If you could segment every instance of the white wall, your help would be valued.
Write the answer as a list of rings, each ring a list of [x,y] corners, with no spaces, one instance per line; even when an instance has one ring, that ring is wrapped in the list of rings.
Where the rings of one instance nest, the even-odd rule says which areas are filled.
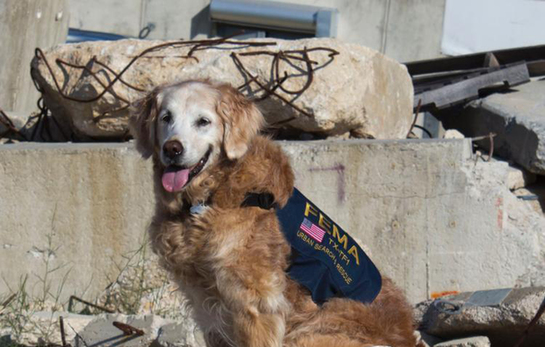
[[[545,1],[527,0],[447,0],[442,48],[445,54],[454,55],[466,54],[519,47],[545,44]]]
[[[337,8],[339,12],[338,38],[347,42],[358,43],[378,50],[402,62],[439,57],[445,0],[283,0],[287,2]],[[74,28],[110,32],[137,37],[140,29],[153,22],[157,28],[147,37],[157,39],[202,38],[208,36],[211,26],[208,17],[208,8],[209,0],[97,0],[92,2],[85,0],[71,0],[72,8],[70,26]]]

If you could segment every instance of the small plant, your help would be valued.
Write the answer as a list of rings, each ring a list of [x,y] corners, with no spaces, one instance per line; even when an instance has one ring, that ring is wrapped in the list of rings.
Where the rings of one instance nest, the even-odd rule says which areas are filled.
[[[159,267],[156,259],[149,253],[147,233],[143,235],[139,248],[122,256],[122,262],[113,262],[117,268],[116,275],[101,296],[87,301],[80,299],[87,289],[71,300],[63,301],[66,296],[65,289],[71,270],[64,264],[56,264],[55,260],[61,247],[56,244],[55,233],[46,234],[47,244],[43,248],[35,250],[41,257],[43,263],[41,273],[23,276],[15,288],[5,281],[10,292],[0,297],[0,332],[9,333],[10,339],[0,339],[0,347],[13,347],[25,344],[55,345],[59,343],[60,333],[55,313],[61,311],[76,312],[82,314],[97,314],[105,312],[117,312],[125,314],[154,314],[173,319],[186,318],[188,313],[182,309],[182,300],[176,287],[168,279],[166,272]],[[31,276],[35,276],[37,280],[33,286],[29,285]],[[47,311],[39,319],[35,315],[37,311]],[[56,276],[60,271],[64,271],[60,280],[53,280]]]
[[[10,290],[11,293],[3,302],[0,313],[0,328],[7,328],[10,332],[12,341],[20,341],[25,333],[29,333],[28,323],[31,312],[31,305],[29,296],[26,288],[27,284],[28,276],[24,276],[21,280],[15,291]]]
[[[38,252],[42,255],[43,270],[38,274],[34,274],[38,280],[36,284],[37,290],[29,288],[29,277],[26,275],[20,279],[16,288],[12,288],[8,282],[4,279],[9,291],[0,312],[0,328],[7,328],[10,334],[11,344],[15,345],[23,341],[28,342],[29,336],[39,336],[39,340],[45,344],[49,344],[57,332],[57,325],[53,318],[56,312],[63,310],[64,303],[60,301],[71,270],[66,271],[57,286],[53,289],[52,275],[65,267],[65,263],[54,267],[53,262],[60,247],[54,245],[54,235],[51,233],[46,235],[47,241],[47,246]],[[50,319],[40,320],[32,319],[32,315],[39,311],[46,311],[50,312]]]
[[[166,315],[164,308],[159,303],[163,297],[167,294],[166,289],[169,285],[169,282],[166,273],[158,267],[157,262],[149,253],[147,233],[142,236],[140,245],[138,249],[123,256],[124,261],[120,264],[115,262],[117,269],[117,276],[113,279],[107,279],[111,283],[97,301],[103,306],[121,313],[128,314],[149,313]]]

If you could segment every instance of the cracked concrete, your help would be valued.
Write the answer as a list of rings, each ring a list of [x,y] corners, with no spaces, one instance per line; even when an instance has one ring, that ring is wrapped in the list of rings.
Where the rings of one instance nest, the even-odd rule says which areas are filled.
[[[292,159],[298,188],[335,221],[356,238],[383,273],[392,277],[414,303],[446,291],[472,291],[502,287],[542,285],[544,281],[542,260],[545,255],[545,218],[513,195],[507,187],[508,165],[502,162],[487,163],[472,157],[470,139],[452,140],[411,140],[389,141],[365,140],[335,140],[279,143]],[[6,282],[13,287],[23,274],[30,274],[29,281],[34,282],[44,266],[43,259],[31,257],[27,252],[34,248],[43,249],[48,245],[47,235],[52,235],[52,244],[58,248],[52,266],[64,265],[66,270],[71,269],[62,295],[79,294],[87,287],[86,297],[93,298],[102,291],[116,273],[115,263],[139,246],[153,211],[153,196],[151,184],[151,164],[142,160],[130,144],[21,144],[0,146],[0,244],[7,245],[0,253],[1,272],[0,293],[6,292]],[[53,284],[59,283],[64,273],[60,271],[52,275]]]

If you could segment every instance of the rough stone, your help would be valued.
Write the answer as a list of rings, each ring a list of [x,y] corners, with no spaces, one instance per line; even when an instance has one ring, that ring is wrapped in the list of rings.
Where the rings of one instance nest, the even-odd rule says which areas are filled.
[[[535,182],[537,178],[535,174],[528,172],[528,171],[517,166],[509,166],[508,171],[507,184],[509,189],[513,191],[527,186]]]
[[[512,346],[522,335],[525,329],[537,312],[540,306],[545,303],[545,288],[528,287],[519,289],[503,289],[461,293],[457,295],[444,297],[433,301],[428,301],[417,308],[417,315],[423,314],[416,319],[420,322],[420,329],[430,334],[446,339],[480,335],[487,336],[495,347]],[[527,337],[524,346],[533,347],[540,347],[545,339],[545,315],[537,323]]]
[[[328,47],[341,53],[333,58],[328,51],[312,51],[307,54],[314,61],[312,82],[307,90],[295,96],[277,88],[278,93],[312,116],[308,117],[298,112],[273,95],[258,103],[269,123],[273,124],[295,117],[292,121],[284,123],[282,127],[326,135],[339,135],[349,132],[356,137],[388,139],[404,138],[411,124],[413,90],[411,80],[404,66],[372,49],[353,44],[346,44],[334,39],[310,39],[298,40],[256,39],[257,42],[276,42],[274,46],[254,47],[225,45],[221,48],[205,47],[194,52],[194,59],[182,57],[189,53],[191,46],[168,48],[152,52],[137,61],[122,77],[123,81],[147,90],[159,84],[181,80],[207,78],[240,86],[249,80],[230,56],[231,52],[238,53],[261,51],[273,52]],[[120,139],[126,134],[128,113],[127,104],[113,95],[131,102],[143,96],[142,92],[131,89],[124,83],[116,83],[111,91],[95,102],[85,103],[68,100],[61,96],[44,61],[37,58],[32,61],[33,74],[44,91],[44,103],[66,128],[66,132],[73,131],[81,138]],[[139,53],[164,41],[123,40],[112,42],[89,42],[78,44],[60,45],[46,52],[46,59],[52,67],[54,76],[62,87],[63,93],[76,99],[91,99],[105,89],[92,75],[79,69],[67,67],[60,68],[54,63],[58,58],[73,64],[84,65],[96,72],[103,84],[113,80],[115,76],[95,62],[93,58],[119,72]],[[286,72],[288,77],[281,86],[288,91],[300,90],[307,82],[307,63],[291,58],[290,63],[280,60],[280,77]],[[242,64],[265,85],[271,86],[273,59],[272,55],[246,56],[239,55]],[[254,82],[242,90],[250,97],[262,96],[263,92]],[[303,56],[298,53],[290,53],[298,57]]]
[[[545,121],[544,117],[545,111],[545,80],[539,80],[513,88],[509,93],[499,94],[494,94],[485,98],[471,103],[466,107],[441,116],[441,120],[446,128],[460,130],[466,137],[472,137],[486,135],[492,132],[498,134],[494,139],[494,153],[507,160],[515,162],[531,172],[541,175],[545,174]],[[487,139],[477,143],[488,150],[491,144]]]
[[[471,337],[453,340],[448,341],[440,343],[434,345],[434,347],[491,347],[490,340],[485,336],[475,336]]]

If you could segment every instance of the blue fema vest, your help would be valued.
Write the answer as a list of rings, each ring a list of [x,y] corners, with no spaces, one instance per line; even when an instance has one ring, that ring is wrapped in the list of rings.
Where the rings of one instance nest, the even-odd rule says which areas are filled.
[[[365,253],[351,237],[303,195],[298,189],[294,188],[293,194],[284,208],[277,210],[277,215],[280,222],[282,231],[292,248],[292,255],[288,275],[309,290],[314,302],[321,304],[333,297],[344,297],[360,301],[364,303],[371,303],[380,292],[382,284],[381,275],[376,267]],[[255,194],[249,193],[242,206],[257,206],[268,209],[275,206],[273,196],[269,194]]]

